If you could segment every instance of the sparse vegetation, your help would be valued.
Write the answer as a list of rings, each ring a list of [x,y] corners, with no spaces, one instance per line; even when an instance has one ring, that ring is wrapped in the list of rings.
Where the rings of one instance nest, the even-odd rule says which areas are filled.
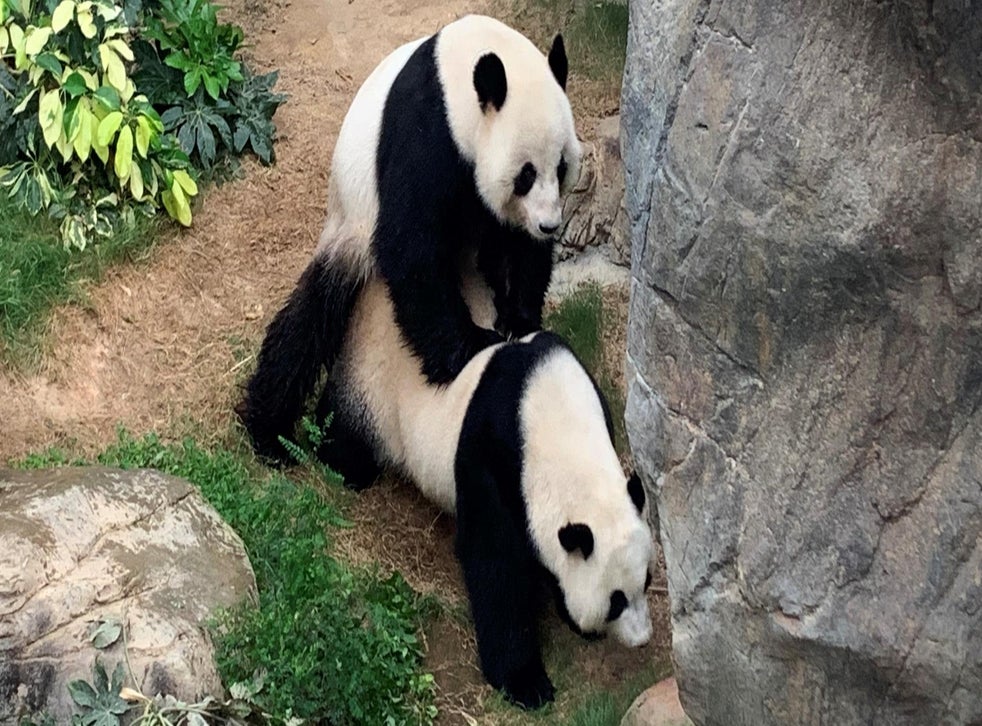
[[[624,67],[628,26],[628,3],[610,0],[528,0],[515,9],[519,26],[531,28],[532,37],[545,49],[558,30],[563,33],[572,70],[592,80],[606,83],[619,90]]]
[[[596,691],[583,700],[565,723],[569,726],[618,726],[625,713],[635,699],[644,689],[666,676],[671,670],[667,663],[659,667],[653,665],[627,680],[616,691]]]
[[[51,308],[59,303],[83,301],[85,283],[98,281],[109,265],[125,259],[134,259],[148,250],[156,240],[157,224],[149,218],[139,218],[133,227],[119,230],[82,252],[73,252],[64,248],[60,240],[58,222],[45,216],[33,217],[0,192],[0,358],[24,363],[36,360],[38,339]]]

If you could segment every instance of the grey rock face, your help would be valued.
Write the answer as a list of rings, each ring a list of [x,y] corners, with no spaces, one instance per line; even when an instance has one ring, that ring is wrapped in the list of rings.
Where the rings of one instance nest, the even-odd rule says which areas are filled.
[[[122,639],[106,650],[96,650],[86,634],[91,623],[102,618],[117,618],[126,628],[128,658],[139,688],[149,697],[164,692],[184,699],[222,692],[204,622],[218,607],[228,607],[255,595],[255,580],[241,540],[186,481],[148,470],[128,471],[91,467],[28,472],[0,470],[0,723],[15,723],[20,716],[46,712],[58,723],[68,723],[73,709],[66,684],[80,678],[90,681],[97,653],[109,672],[124,656]]]
[[[566,201],[564,212],[565,226],[560,240],[558,260],[562,262],[581,257],[580,253],[587,250],[600,253],[606,261],[613,265],[626,266],[630,265],[630,248],[624,203],[624,183],[623,166],[620,151],[620,116],[603,119],[597,126],[594,142],[584,142],[584,156],[579,179],[576,186]]]
[[[779,0],[633,2],[622,110],[627,208],[632,239],[632,296],[629,337],[627,426],[635,458],[656,494],[672,604],[674,658],[682,703],[696,724],[965,724],[982,722],[982,183],[982,5],[956,0],[935,3]]]

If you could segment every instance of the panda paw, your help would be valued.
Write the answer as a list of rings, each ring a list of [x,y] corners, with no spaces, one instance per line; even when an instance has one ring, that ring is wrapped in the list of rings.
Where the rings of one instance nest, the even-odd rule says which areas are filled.
[[[429,357],[424,358],[422,368],[424,374],[431,385],[442,385],[452,382],[475,355],[488,346],[503,342],[504,338],[495,331],[473,326],[469,336],[464,340],[445,358]]]
[[[496,328],[501,330],[511,339],[519,339],[531,333],[538,331],[542,329],[541,318],[536,319],[534,316],[525,316],[516,315],[503,319],[499,319],[496,323]]]
[[[537,709],[554,700],[555,692],[552,684],[541,663],[531,663],[513,673],[505,679],[502,690],[507,698],[521,707],[531,710]]]

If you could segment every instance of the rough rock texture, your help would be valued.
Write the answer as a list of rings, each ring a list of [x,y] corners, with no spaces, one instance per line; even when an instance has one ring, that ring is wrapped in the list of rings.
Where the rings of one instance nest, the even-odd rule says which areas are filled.
[[[622,719],[620,726],[692,726],[691,720],[687,717],[680,704],[676,679],[672,677],[659,682],[642,692],[635,700]]]
[[[122,639],[106,650],[96,651],[86,635],[91,622],[103,618],[116,618],[125,624],[130,666],[144,694],[169,693],[181,698],[221,693],[222,686],[213,663],[212,646],[202,624],[216,608],[230,606],[255,595],[255,580],[241,540],[186,481],[151,471],[125,471],[92,467],[29,472],[0,470],[0,723],[16,722],[18,716],[46,711],[58,723],[69,723],[72,706],[66,684],[80,677],[92,682],[92,667],[97,653],[109,672],[123,657]]]
[[[565,226],[560,241],[558,260],[562,262],[578,257],[586,250],[600,252],[609,263],[626,267],[630,264],[630,248],[624,203],[624,179],[620,148],[620,116],[603,119],[597,126],[594,142],[585,142],[580,177],[575,188],[566,201],[564,212]]]
[[[627,424],[635,459],[656,492],[672,607],[674,658],[682,702],[696,724],[982,724],[982,184],[982,4],[960,0],[876,2],[869,0],[668,0],[633,3],[622,111],[632,262]]]

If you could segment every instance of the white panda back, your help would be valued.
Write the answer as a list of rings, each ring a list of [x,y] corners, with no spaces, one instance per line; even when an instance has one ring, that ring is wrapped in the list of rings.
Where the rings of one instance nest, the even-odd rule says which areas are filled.
[[[624,487],[625,478],[616,452],[610,439],[602,406],[592,380],[572,352],[564,348],[557,348],[531,372],[520,408],[520,417],[524,449],[523,491],[526,497],[531,527],[554,531],[569,521],[583,521],[596,515],[597,509],[617,515],[622,511],[630,512],[630,502]],[[541,539],[556,539],[552,535]]]
[[[376,156],[385,102],[393,82],[412,54],[427,38],[420,38],[401,46],[388,55],[370,74],[358,91],[343,121],[332,156],[328,212],[329,218],[336,219],[339,214],[351,236],[364,240],[371,239],[379,208],[376,178]]]

